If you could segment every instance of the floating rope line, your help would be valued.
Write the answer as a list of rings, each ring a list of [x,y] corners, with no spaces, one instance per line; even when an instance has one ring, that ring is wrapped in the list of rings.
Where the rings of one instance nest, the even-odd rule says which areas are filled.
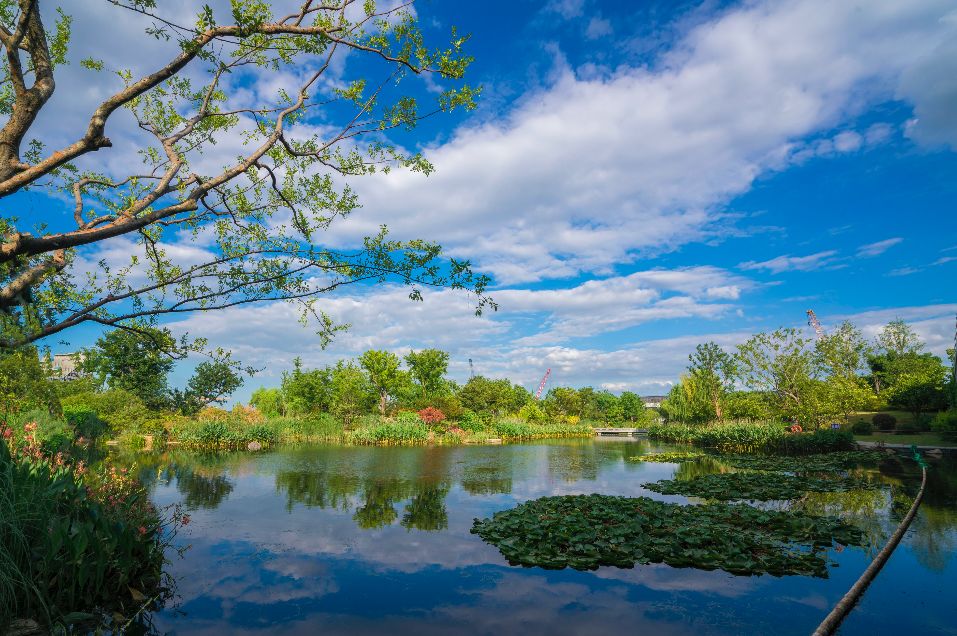
[[[903,537],[915,517],[923,497],[927,479],[928,466],[915,445],[911,445],[912,457],[922,469],[922,480],[920,488],[911,507],[887,543],[874,559],[861,576],[814,631],[812,636],[829,636],[835,633],[843,621],[854,607],[869,585],[881,570]]]

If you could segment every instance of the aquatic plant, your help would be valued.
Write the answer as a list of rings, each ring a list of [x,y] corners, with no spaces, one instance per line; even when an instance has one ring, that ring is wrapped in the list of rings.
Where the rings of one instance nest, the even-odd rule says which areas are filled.
[[[14,619],[33,619],[45,628],[70,624],[127,619],[162,602],[169,592],[162,578],[163,555],[177,526],[189,520],[176,509],[166,521],[149,501],[144,490],[127,469],[106,468],[96,474],[62,454],[49,455],[28,435],[27,439],[14,445],[0,440],[0,633],[4,633]]]
[[[677,451],[671,452],[652,453],[638,456],[629,457],[627,461],[640,462],[663,463],[680,463],[694,461],[705,456],[705,453],[692,451]]]
[[[692,567],[708,570],[720,569],[738,575],[770,574],[775,576],[798,575],[827,578],[827,548],[836,542],[846,545],[861,545],[863,538],[860,530],[836,518],[811,516],[804,513],[760,510],[743,504],[678,505],[656,501],[646,497],[632,498],[592,494],[548,497],[532,500],[512,509],[496,513],[489,519],[475,520],[471,532],[498,548],[510,564],[557,569],[569,567],[580,570],[595,569],[603,564],[628,569],[636,564],[665,563],[674,567]]]
[[[808,492],[845,492],[855,490],[877,489],[880,484],[859,478],[834,476],[825,478],[789,475],[782,473],[750,472],[728,473],[704,475],[687,480],[665,480],[643,485],[646,489],[663,494],[690,496],[713,500],[787,500],[800,498]]]

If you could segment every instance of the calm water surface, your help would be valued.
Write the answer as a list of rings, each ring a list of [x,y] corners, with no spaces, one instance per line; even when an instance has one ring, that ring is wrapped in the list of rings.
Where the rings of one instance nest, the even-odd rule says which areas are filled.
[[[625,458],[665,447],[642,440],[564,440],[530,444],[483,447],[364,448],[304,446],[256,454],[143,454],[133,457],[158,506],[180,502],[191,510],[192,522],[178,538],[179,545],[191,545],[183,558],[175,557],[170,571],[178,583],[176,600],[153,618],[160,631],[181,634],[543,634],[650,633],[659,634],[809,634],[865,568],[871,556],[861,548],[833,554],[838,564],[828,578],[743,576],[658,565],[621,569],[607,567],[591,572],[510,567],[496,549],[468,532],[474,520],[544,495],[598,493],[686,501],[681,497],[664,497],[643,490],[642,483],[709,470],[708,466],[632,463]],[[840,632],[844,634],[957,634],[957,462],[949,458],[935,461],[927,498],[911,531]],[[807,506],[853,516],[879,543],[903,514],[920,481],[910,461],[889,460],[879,468],[887,490],[871,494],[809,495]]]

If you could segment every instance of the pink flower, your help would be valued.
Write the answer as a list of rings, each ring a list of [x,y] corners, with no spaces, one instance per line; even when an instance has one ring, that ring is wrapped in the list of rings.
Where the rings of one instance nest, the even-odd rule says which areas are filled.
[[[24,427],[25,432],[29,433],[35,431],[37,428],[37,424],[34,422],[30,422],[32,423],[27,423]]]
[[[140,535],[145,535],[147,531],[145,527],[144,526],[140,526],[138,529]]]
[[[182,523],[184,526],[189,524],[191,519],[189,515],[185,513],[182,517]]]
[[[12,437],[13,433],[12,429],[8,428],[4,428],[3,430],[2,428],[2,437],[5,439],[9,439]]]

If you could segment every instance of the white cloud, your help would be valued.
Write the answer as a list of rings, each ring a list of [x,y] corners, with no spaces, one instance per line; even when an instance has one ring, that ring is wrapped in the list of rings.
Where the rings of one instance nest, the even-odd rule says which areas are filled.
[[[545,11],[559,14],[562,17],[567,20],[579,17],[583,14],[584,8],[584,0],[550,0],[546,6]]]
[[[787,271],[810,271],[820,269],[834,264],[837,251],[833,250],[828,250],[805,256],[796,256],[784,255],[762,262],[749,261],[741,263],[738,267],[744,270],[766,270],[775,274]]]
[[[586,77],[560,66],[550,87],[524,97],[516,108],[498,120],[459,129],[449,141],[426,149],[438,171],[425,182],[417,175],[398,173],[357,183],[365,207],[334,231],[337,241],[347,243],[371,232],[385,219],[400,237],[427,234],[507,283],[571,276],[581,272],[608,274],[613,265],[672,250],[683,244],[725,235],[728,221],[720,206],[749,189],[756,177],[800,160],[806,138],[826,133],[873,102],[891,98],[900,74],[934,51],[956,28],[940,18],[950,9],[945,1],[833,3],[817,0],[748,4],[692,29],[652,67],[623,67],[596,77],[592,66]],[[883,124],[861,131],[844,131],[822,141],[815,154],[854,151],[887,138],[891,130]]]
[[[890,276],[905,276],[909,275],[923,271],[922,268],[906,266],[900,268],[896,268],[887,273]]]
[[[601,38],[613,34],[613,28],[610,20],[595,16],[591,18],[585,30],[585,34],[586,38],[592,40]]]
[[[440,347],[459,354],[452,367],[463,372],[465,359],[485,353],[490,360],[505,350],[522,350],[619,330],[655,320],[695,317],[713,319],[729,312],[742,292],[753,287],[751,281],[714,267],[692,267],[675,270],[652,270],[601,280],[588,281],[570,288],[543,290],[505,289],[492,292],[500,311],[476,317],[472,311],[474,299],[467,294],[446,290],[425,292],[424,303],[409,302],[407,289],[397,286],[332,294],[323,299],[320,308],[341,324],[351,324],[354,328],[337,336],[330,349],[322,350],[313,331],[293,324],[298,316],[296,306],[281,304],[236,308],[220,312],[196,314],[171,325],[176,333],[188,332],[209,338],[213,345],[231,349],[244,363],[268,368],[276,375],[300,354],[309,366],[322,366],[343,357],[354,357],[373,347],[404,353],[411,347]]]
[[[899,237],[896,237],[860,246],[855,255],[860,258],[866,258],[878,256],[888,250],[889,248],[902,242],[903,238]]]
[[[863,143],[863,137],[855,131],[844,131],[835,136],[834,141],[834,147],[836,151],[845,153],[848,152],[852,152],[860,149]]]

